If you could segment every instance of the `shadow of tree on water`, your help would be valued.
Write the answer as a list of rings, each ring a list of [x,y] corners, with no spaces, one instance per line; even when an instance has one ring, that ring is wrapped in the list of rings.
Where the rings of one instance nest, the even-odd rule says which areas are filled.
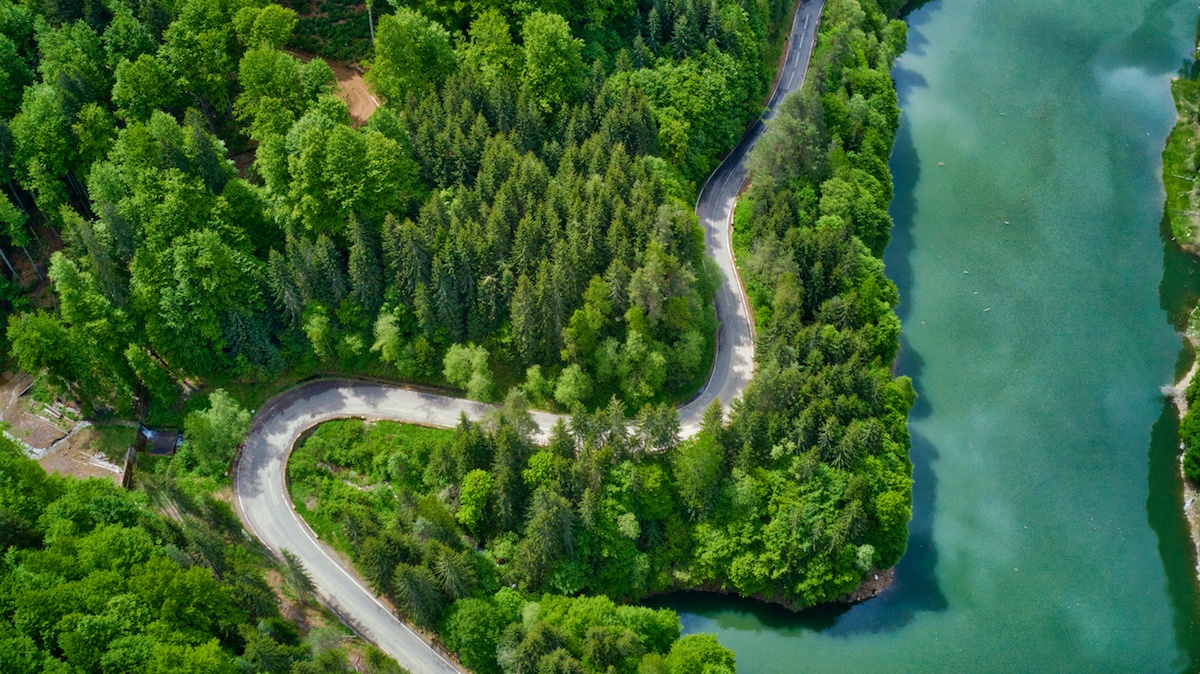
[[[896,576],[891,586],[876,598],[855,606],[839,605],[820,606],[796,613],[781,607],[752,600],[698,593],[679,593],[658,597],[647,604],[670,607],[680,613],[686,631],[713,628],[704,622],[715,621],[721,629],[757,632],[770,631],[784,636],[813,631],[840,638],[866,633],[896,631],[911,623],[919,613],[946,610],[949,606],[936,576],[938,557],[933,531],[938,481],[932,467],[939,453],[930,441],[919,433],[912,433],[910,456],[913,466],[913,518],[909,525],[909,549],[896,567]],[[888,277],[897,285],[902,299],[895,311],[902,322],[908,320],[914,273],[910,259],[914,248],[913,227],[917,209],[915,193],[920,174],[920,162],[909,126],[902,117],[890,164],[893,173],[894,197],[889,209],[894,221],[890,244],[883,255]],[[921,393],[922,359],[903,334],[894,372],[911,377],[919,398],[910,413],[910,421],[927,418],[933,412],[929,402]],[[892,72],[902,109],[911,92],[928,86],[921,74],[898,65]],[[926,42],[920,28],[928,22],[928,11],[940,11],[936,3],[926,11],[909,17],[909,53],[920,56]]]
[[[1196,557],[1187,523],[1182,510],[1183,486],[1179,466],[1179,421],[1175,407],[1169,399],[1164,399],[1162,413],[1152,429],[1148,453],[1148,492],[1146,505],[1148,521],[1158,540],[1158,552],[1163,564],[1174,615],[1173,624],[1177,646],[1187,657],[1187,671],[1200,673],[1200,594],[1195,571]],[[1186,326],[1189,314],[1200,298],[1200,260],[1180,249],[1173,240],[1168,219],[1165,214],[1159,229],[1163,246],[1163,275],[1159,287],[1160,306],[1172,328],[1182,331]],[[1184,340],[1173,374],[1176,379],[1181,378],[1191,366],[1196,355]]]

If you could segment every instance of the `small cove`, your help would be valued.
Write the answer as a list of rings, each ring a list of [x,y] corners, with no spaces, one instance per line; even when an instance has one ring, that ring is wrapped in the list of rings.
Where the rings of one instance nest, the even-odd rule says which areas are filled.
[[[774,607],[710,596],[676,596],[664,602],[684,614],[685,631],[712,631],[737,653],[739,672],[1039,670],[1098,671],[1176,671],[1193,669],[1200,660],[1194,563],[1180,506],[1175,415],[1158,390],[1191,363],[1175,329],[1200,291],[1200,264],[1176,250],[1160,226],[1163,204],[1159,154],[1175,115],[1167,83],[1190,51],[1196,21],[1194,4],[1178,1],[1112,2],[995,0],[930,3],[910,16],[909,50],[894,70],[904,114],[891,164],[896,187],[892,211],[896,224],[885,261],[902,294],[904,337],[897,373],[911,375],[921,396],[911,416],[915,488],[909,548],[892,587],[879,598],[856,607],[823,607],[796,615]]]

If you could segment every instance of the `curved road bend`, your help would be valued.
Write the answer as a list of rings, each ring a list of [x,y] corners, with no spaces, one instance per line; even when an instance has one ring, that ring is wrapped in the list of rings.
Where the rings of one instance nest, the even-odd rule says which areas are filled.
[[[705,409],[716,398],[726,407],[745,390],[754,372],[754,327],[747,299],[734,261],[731,224],[737,198],[748,177],[747,157],[766,129],[765,121],[772,119],[784,98],[803,84],[813,47],[815,34],[825,0],[802,0],[795,14],[778,80],[764,113],[747,132],[739,143],[710,176],[697,199],[696,212],[704,228],[707,251],[719,268],[721,277],[715,298],[715,308],[718,319],[717,350],[710,376],[704,387],[695,398],[680,408],[681,430],[685,437],[697,433]]]
[[[292,389],[268,401],[256,415],[233,474],[233,486],[237,511],[250,533],[275,553],[288,548],[300,557],[313,580],[319,597],[363,637],[415,674],[441,674],[461,671],[388,610],[353,572],[341,565],[293,510],[286,484],[286,461],[295,441],[306,430],[326,420],[350,417],[393,420],[445,427],[455,426],[461,413],[477,420],[493,407],[488,405],[394,386],[346,381],[319,381]],[[763,120],[773,118],[779,102],[804,81],[823,0],[803,0],[795,16],[780,77],[767,110],[713,174],[702,190],[695,209],[705,229],[707,246],[722,275],[715,302],[719,322],[716,356],[710,377],[698,396],[680,409],[683,436],[695,434],[705,409],[715,398],[727,405],[744,390],[753,374],[754,349],[752,320],[734,263],[730,237],[731,210],[748,175],[744,160],[765,129]],[[535,411],[534,419],[545,436],[558,416]]]

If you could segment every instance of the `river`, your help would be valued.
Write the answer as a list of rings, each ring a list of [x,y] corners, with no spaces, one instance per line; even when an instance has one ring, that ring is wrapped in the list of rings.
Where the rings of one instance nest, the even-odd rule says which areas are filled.
[[[1200,664],[1197,591],[1179,498],[1174,417],[1159,391],[1188,360],[1175,327],[1200,288],[1198,265],[1163,241],[1160,153],[1174,117],[1168,82],[1190,52],[1197,10],[1190,0],[955,0],[930,3],[910,15],[909,49],[894,70],[905,115],[891,164],[896,184],[893,241],[884,259],[902,294],[903,345],[897,373],[911,375],[921,397],[911,416],[915,488],[910,544],[891,589],[873,601],[851,608],[822,608],[797,615],[752,603],[697,596],[674,597],[688,632],[711,631],[736,652],[741,674],[810,671],[1180,671]]]

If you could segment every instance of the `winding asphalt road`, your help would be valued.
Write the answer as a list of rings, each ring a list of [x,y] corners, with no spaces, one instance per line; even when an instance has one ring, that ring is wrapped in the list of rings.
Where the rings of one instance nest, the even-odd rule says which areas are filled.
[[[399,620],[329,548],[321,543],[292,507],[285,478],[287,459],[297,438],[306,430],[327,420],[351,417],[392,420],[446,427],[456,425],[461,413],[478,420],[493,406],[394,386],[350,381],[318,381],[292,389],[268,401],[255,417],[234,470],[233,485],[236,509],[249,532],[276,554],[287,548],[300,557],[314,582],[319,598],[364,637],[415,674],[442,674],[462,671],[405,623]],[[802,85],[813,47],[813,41],[824,0],[803,0],[795,15],[778,83],[764,114],[708,180],[697,199],[696,212],[705,230],[706,246],[722,273],[714,304],[719,321],[716,355],[710,377],[697,397],[679,409],[683,436],[697,432],[704,411],[714,398],[727,406],[744,391],[754,373],[754,331],[747,300],[734,263],[730,230],[733,206],[748,174],[745,159],[786,95]],[[540,434],[546,435],[558,417],[553,414],[534,412]]]

